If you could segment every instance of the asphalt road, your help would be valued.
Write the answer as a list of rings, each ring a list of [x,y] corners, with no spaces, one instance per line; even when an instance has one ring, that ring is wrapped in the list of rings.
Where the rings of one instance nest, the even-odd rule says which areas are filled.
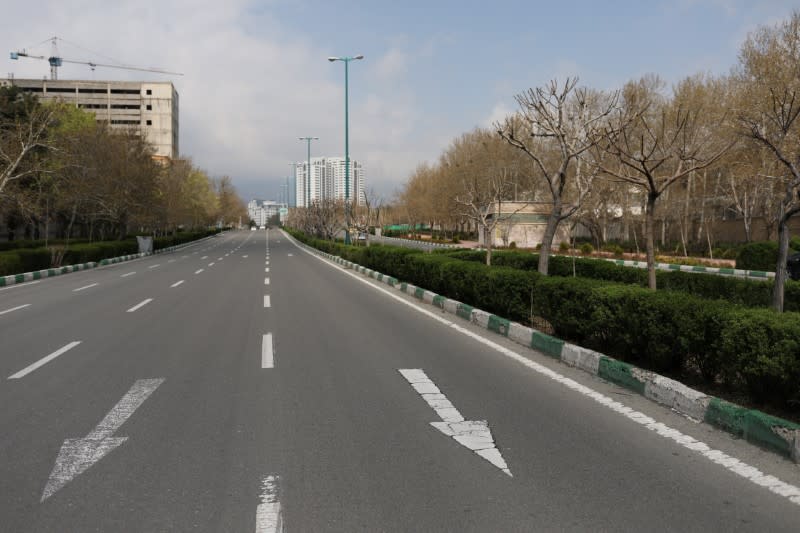
[[[0,531],[207,531],[214,532],[265,531],[800,531],[800,501],[774,493],[551,378],[527,368],[503,353],[513,351],[794,486],[800,486],[799,467],[532,352],[459,322],[459,329],[430,314],[433,309],[303,252],[278,230],[228,233],[176,252],[0,290]],[[463,434],[459,419],[476,422]]]

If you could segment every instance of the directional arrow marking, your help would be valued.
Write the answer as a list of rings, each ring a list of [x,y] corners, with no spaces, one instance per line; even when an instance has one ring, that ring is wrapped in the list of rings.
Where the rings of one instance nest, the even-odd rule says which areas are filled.
[[[486,420],[466,421],[460,413],[421,369],[398,369],[403,376],[437,414],[441,418],[442,422],[431,422],[432,426],[444,434],[452,438],[501,470],[509,476],[513,477],[505,461],[500,452],[496,447],[488,424]]]
[[[41,498],[42,502],[127,440],[127,437],[112,437],[119,428],[163,382],[163,378],[137,380],[131,388],[103,419],[84,439],[66,439],[59,452]]]

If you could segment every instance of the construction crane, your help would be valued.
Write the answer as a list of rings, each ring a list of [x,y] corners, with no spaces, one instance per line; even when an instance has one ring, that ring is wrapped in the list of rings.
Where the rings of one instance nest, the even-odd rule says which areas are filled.
[[[116,64],[108,64],[66,59],[60,57],[57,46],[58,37],[51,37],[51,53],[50,57],[29,54],[24,49],[22,50],[10,53],[10,59],[17,60],[21,57],[25,57],[33,59],[47,60],[50,65],[51,80],[58,80],[58,68],[64,63],[88,65],[93,70],[97,67],[103,67],[156,73],[181,76],[184,74],[156,68],[147,68]]]

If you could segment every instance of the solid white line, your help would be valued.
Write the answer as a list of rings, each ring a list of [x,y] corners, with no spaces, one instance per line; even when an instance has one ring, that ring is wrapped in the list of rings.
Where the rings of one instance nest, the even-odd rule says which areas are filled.
[[[794,503],[800,505],[800,487],[786,483],[773,476],[765,474],[756,468],[689,436],[619,402],[525,357],[513,351],[423,308],[381,287],[372,284],[369,280],[333,264],[303,248],[290,239],[300,249],[315,258],[328,265],[409,307],[491,348],[526,367],[559,383],[579,393],[674,442],[687,449],[698,453],[702,456],[753,483],[766,488],[775,494],[785,497]]]
[[[269,285],[270,284],[270,280],[268,277],[264,279],[266,280],[264,281],[265,285]]]
[[[2,315],[8,313],[25,308],[30,306],[32,304],[24,304],[12,308],[1,311],[0,310],[0,315]]]
[[[171,285],[171,288],[174,288],[184,283],[184,280],[181,280]]]
[[[263,335],[262,342],[262,369],[270,369],[274,367],[273,342],[271,333]]]
[[[196,270],[194,274],[198,274],[204,271],[204,269],[200,268],[202,269],[198,269],[197,272]]]
[[[77,292],[93,287],[100,285],[97,283],[92,283],[92,284],[84,286],[79,288],[73,289],[73,292]]]
[[[134,272],[129,272],[120,276],[121,277],[123,278],[126,277],[136,274],[135,270]]]
[[[279,533],[283,531],[281,511],[280,503],[278,497],[278,490],[279,476],[269,475],[262,480],[261,494],[259,495],[260,503],[257,507],[256,514],[256,533]]]
[[[154,264],[156,265],[152,265],[147,268],[151,268],[150,269],[156,268],[160,266],[160,264]]]
[[[8,379],[19,379],[34,371],[35,370],[73,348],[81,343],[81,341],[73,341],[63,347],[43,358],[14,374],[8,377]]]
[[[151,302],[153,300],[152,298],[148,298],[131,308],[126,311],[129,312],[135,312],[135,311]]]
[[[264,307],[266,308],[270,308],[271,306],[271,302],[270,295],[265,295],[264,298]]]

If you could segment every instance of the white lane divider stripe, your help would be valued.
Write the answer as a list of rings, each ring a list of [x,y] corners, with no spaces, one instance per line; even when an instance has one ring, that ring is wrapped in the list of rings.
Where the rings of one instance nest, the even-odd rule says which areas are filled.
[[[262,369],[269,369],[274,368],[274,361],[273,342],[272,333],[267,334],[263,335],[262,342]]]
[[[214,265],[215,263],[216,262],[212,262],[208,264],[208,267],[210,267]]]
[[[34,371],[49,362],[63,354],[81,343],[81,341],[73,341],[52,353],[14,374],[8,377],[8,379],[19,379]]]
[[[33,281],[22,283],[16,284],[6,287],[0,288],[0,291],[5,291],[28,286],[40,283],[41,280],[35,280],[37,281]]]
[[[655,420],[652,418],[590,388],[581,384],[465,328],[398,296],[387,290],[372,284],[369,280],[331,263],[311,252],[302,248],[290,239],[301,250],[324,263],[413,309],[464,334],[493,349],[526,367],[555,381],[579,393],[674,442],[687,449],[697,453],[743,478],[776,494],[788,498],[791,502],[800,505],[800,487],[789,484],[771,475],[765,474],[760,470],[721,451],[712,448],[707,444]]]
[[[204,271],[204,269],[200,268],[202,269],[198,269],[197,272],[196,270],[194,274],[198,274]]]
[[[265,279],[265,285],[269,285],[270,283],[270,279],[271,278],[267,277]]]
[[[134,270],[133,272],[129,272],[120,276],[121,277],[123,278],[126,277],[136,274],[136,273]]]
[[[153,300],[152,298],[148,298],[136,305],[127,310],[128,313],[134,312],[144,306],[151,302]]]
[[[270,308],[271,306],[271,300],[270,295],[265,295],[264,298],[264,307],[266,308]]]
[[[24,304],[12,308],[1,311],[0,310],[0,315],[6,314],[18,310],[25,308],[30,306],[32,304]]]
[[[100,285],[97,283],[92,283],[92,284],[84,286],[79,288],[73,289],[73,292],[77,292],[82,291],[86,289],[94,287]]]
[[[172,259],[168,260],[168,263],[172,263],[175,262],[175,259]]]
[[[171,285],[170,287],[173,288],[177,287],[184,283],[184,280],[181,280]]]
[[[201,259],[206,259],[208,258],[207,254],[206,256],[202,256]]]
[[[266,267],[265,269],[265,273],[269,273],[269,269],[270,271],[269,267]]]
[[[154,264],[156,265],[152,265],[147,268],[151,269],[156,268],[160,266],[160,264]]]
[[[278,494],[279,476],[269,475],[262,480],[260,496],[259,494],[260,503],[257,507],[256,514],[256,533],[279,533],[283,532],[283,528],[280,504]]]

